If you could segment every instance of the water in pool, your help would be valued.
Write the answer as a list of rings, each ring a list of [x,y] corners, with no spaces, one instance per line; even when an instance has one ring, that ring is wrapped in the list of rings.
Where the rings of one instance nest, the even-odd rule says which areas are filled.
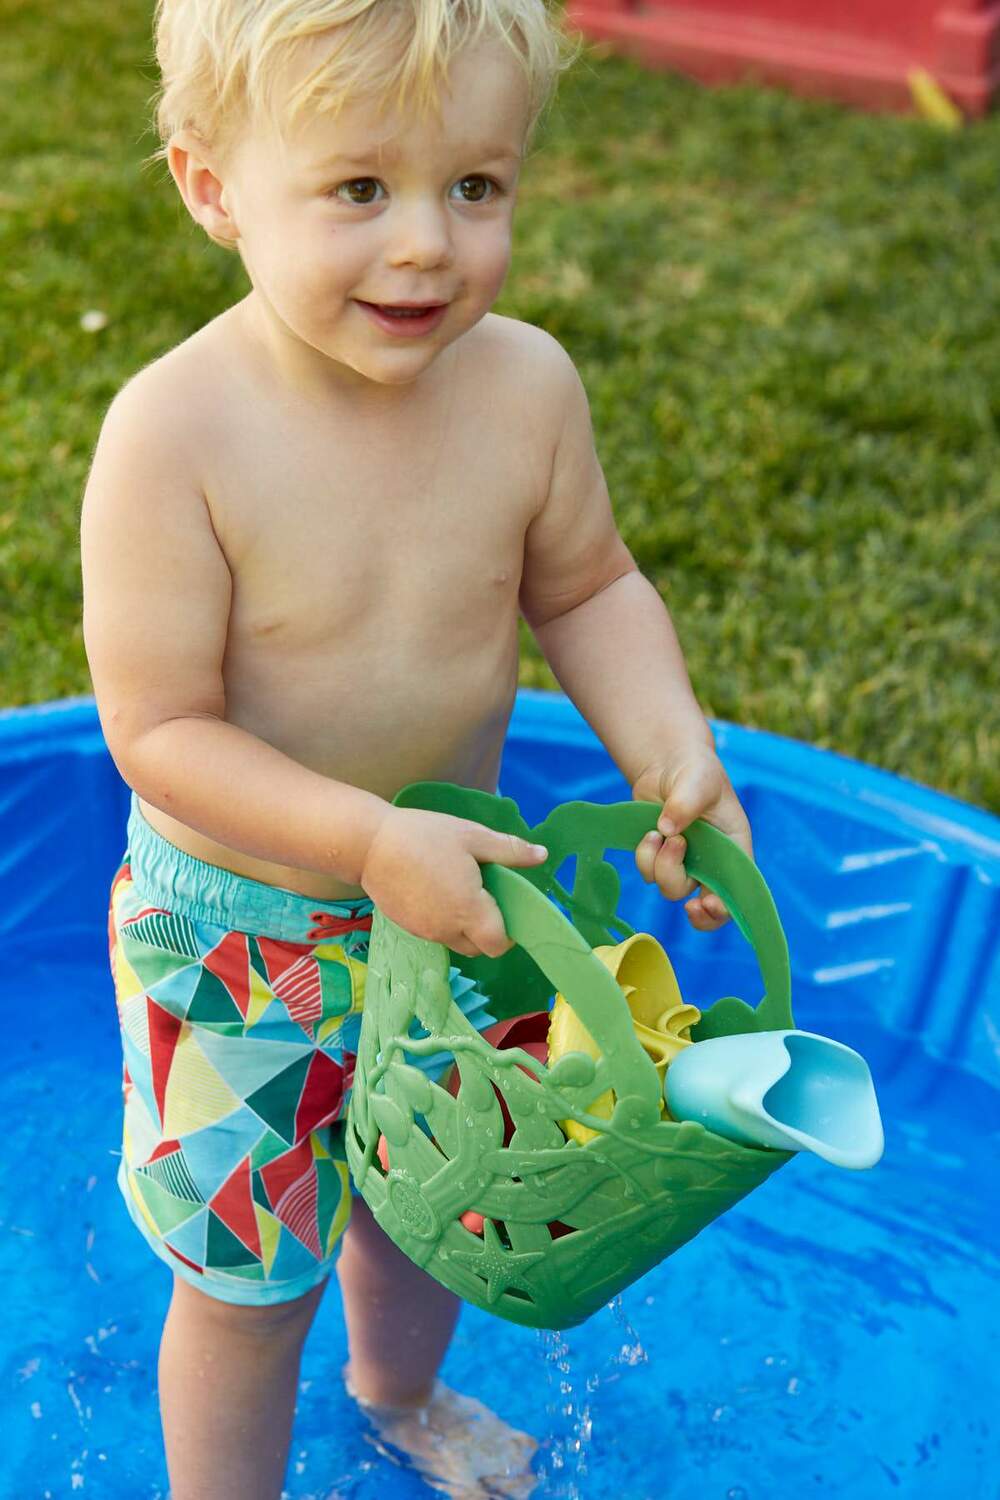
[[[534,1496],[572,1500],[777,1500],[805,1495],[996,1500],[1000,1272],[995,1201],[989,1190],[1000,1134],[997,1093],[965,1071],[938,1064],[914,1043],[831,1011],[829,994],[797,986],[796,1024],[846,1040],[869,1058],[886,1128],[886,1157],[872,1173],[848,1173],[802,1156],[587,1324],[564,1334],[537,1334],[467,1308],[442,1375],[448,1386],[476,1397],[539,1441]],[[108,1500],[167,1500],[155,1398],[155,1358],[170,1278],[133,1231],[117,1195],[118,1052],[109,982],[97,963],[35,966],[28,959],[4,973],[1,998],[23,1021],[8,1042],[0,1178],[0,1256],[8,1290],[4,1321],[4,1440],[0,1454],[0,1494],[41,1499],[79,1492]],[[290,1500],[406,1500],[433,1493],[362,1421],[340,1384],[346,1344],[334,1287],[321,1309],[304,1358],[286,1493]],[[714,992],[756,996],[752,969],[736,963],[734,972],[712,978]],[[702,976],[689,963],[681,985],[698,995]],[[453,1485],[437,1492],[472,1497],[494,1491]]]

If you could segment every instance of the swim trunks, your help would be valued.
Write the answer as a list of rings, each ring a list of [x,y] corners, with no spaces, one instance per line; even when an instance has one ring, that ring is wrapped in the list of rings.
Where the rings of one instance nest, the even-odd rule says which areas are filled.
[[[350,1182],[342,1136],[358,1043],[373,906],[367,899],[325,903],[237,875],[193,857],[168,842],[145,821],[133,797],[126,854],[112,884],[109,941],[123,1052],[124,1129],[118,1182],[132,1218],[152,1249],[181,1277],[218,1300],[262,1306],[297,1298],[330,1274],[350,1213]],[[471,1023],[481,1030],[495,1021],[472,981],[452,969],[452,995]],[[436,1078],[452,1059],[441,1052],[421,1065]]]

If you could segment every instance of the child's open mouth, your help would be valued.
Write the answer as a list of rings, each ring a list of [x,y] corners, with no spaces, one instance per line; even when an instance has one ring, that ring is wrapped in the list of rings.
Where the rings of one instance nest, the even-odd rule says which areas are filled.
[[[414,306],[383,304],[377,304],[359,300],[358,305],[379,328],[395,336],[414,337],[427,334],[439,325],[449,307],[447,303]]]

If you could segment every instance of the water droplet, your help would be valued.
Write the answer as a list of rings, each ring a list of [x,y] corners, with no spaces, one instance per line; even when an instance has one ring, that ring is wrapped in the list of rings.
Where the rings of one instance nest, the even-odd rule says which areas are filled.
[[[648,1362],[648,1355],[640,1343],[631,1345],[623,1345],[619,1356],[620,1362],[632,1366]]]

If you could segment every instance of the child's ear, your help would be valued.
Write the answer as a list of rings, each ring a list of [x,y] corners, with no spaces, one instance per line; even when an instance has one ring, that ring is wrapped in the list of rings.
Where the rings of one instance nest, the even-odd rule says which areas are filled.
[[[239,230],[228,205],[225,187],[203,141],[191,131],[180,131],[170,139],[166,153],[168,166],[184,202],[193,219],[218,243],[234,249],[239,236]]]

